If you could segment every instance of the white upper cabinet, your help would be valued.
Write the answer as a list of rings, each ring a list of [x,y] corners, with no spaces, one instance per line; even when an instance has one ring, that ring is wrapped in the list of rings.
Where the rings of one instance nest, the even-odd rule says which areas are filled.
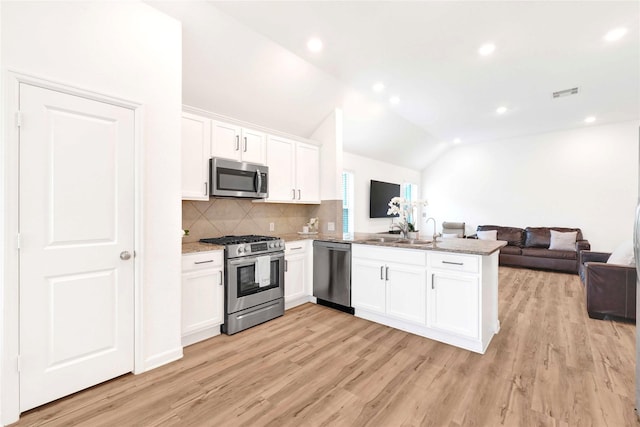
[[[269,167],[269,200],[286,201],[292,202],[296,200],[297,195],[294,190],[295,188],[295,141],[270,135],[267,140],[267,164]]]
[[[267,164],[269,168],[269,196],[267,201],[272,202],[301,203],[320,203],[320,185],[319,176],[320,162],[319,147],[276,136],[269,135],[267,139]]]
[[[187,113],[182,113],[181,141],[182,165],[182,182],[181,184],[183,200],[208,200],[208,181],[209,159],[211,155],[211,119],[193,114]]]
[[[266,141],[265,134],[262,132],[227,123],[216,121],[212,121],[212,128],[211,151],[213,157],[220,157],[240,161],[262,164],[266,163]]]
[[[298,201],[303,202],[320,202],[320,181],[319,177],[320,171],[320,162],[319,147],[301,143],[297,143],[296,150],[296,180]]]

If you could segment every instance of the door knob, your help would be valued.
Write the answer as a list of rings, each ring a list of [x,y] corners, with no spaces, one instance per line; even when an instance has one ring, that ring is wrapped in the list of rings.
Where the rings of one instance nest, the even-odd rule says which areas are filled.
[[[120,259],[123,260],[129,260],[131,258],[131,254],[127,251],[124,251],[120,253]]]

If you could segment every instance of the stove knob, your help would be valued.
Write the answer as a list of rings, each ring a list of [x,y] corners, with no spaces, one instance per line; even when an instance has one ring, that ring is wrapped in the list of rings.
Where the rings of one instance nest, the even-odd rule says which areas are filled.
[[[278,244],[279,247],[284,247],[284,242],[282,241],[281,240]]]
[[[243,246],[239,246],[237,249],[238,254],[242,254],[245,250]]]
[[[269,243],[269,247],[272,248],[276,247],[274,246],[276,245],[272,242],[273,243]]]

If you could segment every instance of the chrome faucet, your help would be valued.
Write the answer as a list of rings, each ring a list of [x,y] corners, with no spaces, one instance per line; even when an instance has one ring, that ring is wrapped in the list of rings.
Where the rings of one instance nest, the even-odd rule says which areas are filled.
[[[400,230],[402,238],[405,238],[405,240],[408,236],[408,229],[406,223],[405,223],[404,227],[402,224],[397,224],[393,223],[395,224],[391,224],[390,229],[391,232],[394,228],[398,228]]]
[[[433,222],[433,244],[435,245],[437,237],[436,226],[436,221],[433,217],[430,217],[425,221],[425,225],[427,225],[431,219]]]

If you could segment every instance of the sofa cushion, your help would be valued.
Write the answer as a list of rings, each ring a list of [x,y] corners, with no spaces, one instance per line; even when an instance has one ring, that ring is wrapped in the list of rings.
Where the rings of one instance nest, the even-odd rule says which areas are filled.
[[[478,229],[477,234],[478,239],[483,240],[497,240],[497,230],[479,230]]]
[[[583,240],[581,230],[578,228],[545,227],[544,227],[527,227],[525,230],[525,247],[532,248],[549,248],[551,236],[550,229],[561,232],[577,232],[576,236],[576,240]]]
[[[509,245],[513,246],[522,247],[524,243],[524,230],[520,228],[512,227],[506,227],[491,225],[482,225],[477,227],[477,231],[497,230],[497,240],[507,241]]]
[[[606,262],[606,263],[611,264],[630,266],[635,266],[634,251],[632,240],[628,240],[617,247],[610,256]]]
[[[563,233],[552,229],[550,232],[550,241],[549,250],[576,250],[576,242],[577,232],[567,232]]]
[[[522,251],[520,247],[508,245],[503,247],[500,250],[500,254],[515,255],[521,255]]]
[[[522,256],[528,256],[544,258],[551,258],[573,260],[577,260],[577,252],[574,250],[570,251],[556,250],[552,250],[545,248],[522,248]]]

